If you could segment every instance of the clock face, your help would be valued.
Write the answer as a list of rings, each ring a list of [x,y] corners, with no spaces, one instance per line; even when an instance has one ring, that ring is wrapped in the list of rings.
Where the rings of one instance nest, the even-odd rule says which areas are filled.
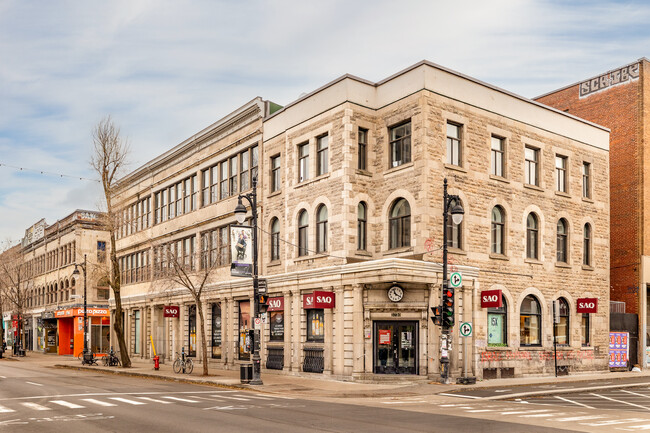
[[[403,289],[399,286],[392,286],[388,291],[388,297],[391,301],[396,302],[398,302],[402,300],[404,293]]]

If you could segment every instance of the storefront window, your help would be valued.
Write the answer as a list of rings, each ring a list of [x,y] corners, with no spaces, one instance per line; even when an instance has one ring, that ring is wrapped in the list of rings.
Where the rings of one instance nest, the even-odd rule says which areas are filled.
[[[250,301],[240,301],[239,304],[239,359],[244,360],[250,360],[251,344],[249,332],[250,326]]]
[[[507,306],[505,298],[502,294],[502,306],[497,308],[488,308],[488,346],[497,347],[507,347]]]
[[[284,341],[284,311],[273,311],[269,313],[270,315],[270,341]]]
[[[188,356],[192,357],[196,357],[196,306],[194,305],[189,306],[188,323]]]
[[[559,310],[559,323],[554,323],[555,329],[556,343],[560,345],[569,345],[569,309],[567,301],[563,298],[559,298],[558,302]]]
[[[222,318],[221,317],[221,307],[220,303],[213,303],[212,306],[212,358],[220,359],[222,351],[221,344]]]
[[[91,350],[95,353],[107,353],[110,348],[110,319],[107,317],[89,317],[88,319],[91,323]]]
[[[523,301],[520,310],[520,342],[521,346],[541,346],[541,309],[538,301],[533,295],[528,295]]]
[[[324,309],[311,309],[307,311],[307,341],[324,341]]]
[[[587,312],[582,314],[581,322],[582,346],[589,346],[590,344],[590,316]]]

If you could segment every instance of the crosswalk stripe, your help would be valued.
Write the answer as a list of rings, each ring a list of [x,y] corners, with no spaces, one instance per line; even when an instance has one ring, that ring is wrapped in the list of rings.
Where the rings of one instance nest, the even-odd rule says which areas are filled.
[[[198,403],[198,401],[194,400],[187,399],[176,397],[169,396],[165,396],[162,398],[178,401],[192,403]]]
[[[539,413],[533,414],[519,415],[519,417],[529,418],[532,417],[541,417],[562,416],[567,415],[569,414],[564,412],[556,413],[550,412],[552,413]]]
[[[247,395],[245,396],[251,398],[255,399],[268,400],[273,400],[273,398],[269,397],[264,397],[256,395]]]
[[[101,406],[107,407],[116,406],[116,405],[111,403],[94,399],[81,399],[84,401],[95,404]]]
[[[4,413],[15,412],[14,410],[7,408],[3,406],[0,406],[0,413]]]
[[[235,400],[244,401],[250,401],[250,399],[241,397],[225,396],[221,395],[217,397],[220,398],[222,398]]]
[[[172,402],[160,400],[148,397],[137,397],[137,398],[157,403],[168,404],[172,404]]]
[[[560,400],[564,401],[580,406],[591,409],[595,409],[594,408],[585,404],[559,396],[555,396],[555,398]]]
[[[114,400],[122,402],[133,405],[144,405],[147,403],[144,403],[137,401],[127,399],[118,397],[110,397],[111,400]]]
[[[52,410],[49,408],[35,403],[27,402],[23,402],[22,405],[31,409],[36,410],[43,411],[48,410]]]
[[[73,409],[85,408],[84,407],[84,406],[79,405],[65,401],[61,400],[52,400],[50,402],[55,404]]]
[[[621,400],[614,399],[606,396],[593,393],[592,394],[592,395],[611,401],[618,403],[629,405],[635,407],[641,408],[646,410],[650,410],[647,406],[640,405],[625,401]]]

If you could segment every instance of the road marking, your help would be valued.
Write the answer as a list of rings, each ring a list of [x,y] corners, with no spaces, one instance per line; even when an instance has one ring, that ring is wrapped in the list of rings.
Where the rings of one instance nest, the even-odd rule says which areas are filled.
[[[229,396],[219,396],[219,398],[231,399],[233,400],[246,401],[250,401],[250,399],[248,398],[239,397]]]
[[[137,401],[127,399],[118,397],[110,397],[111,400],[114,400],[122,402],[133,405],[144,405],[147,403],[144,403]]]
[[[3,406],[0,406],[0,413],[6,413],[15,412],[14,410],[7,408]]]
[[[519,417],[526,417],[524,418],[533,417],[533,418],[540,417],[561,416],[563,416],[569,414],[567,413],[562,413],[564,412],[556,413],[551,413],[553,412],[549,413],[533,414],[519,415]]]
[[[645,397],[646,398],[650,398],[650,396],[648,395],[634,392],[625,390],[621,390],[621,392],[623,392],[634,395],[639,396]]]
[[[511,389],[504,389],[502,390],[496,390],[493,392],[497,393],[501,393],[511,391]]]
[[[273,400],[273,398],[269,397],[264,397],[256,395],[246,395],[247,398],[259,399],[264,400]]]
[[[36,410],[43,411],[48,410],[52,410],[49,408],[35,403],[29,402],[23,402],[22,405],[31,409]]]
[[[0,378],[6,379],[6,376],[0,376]]]
[[[639,422],[643,422],[648,420],[647,419],[637,418],[629,418],[631,419],[611,420],[607,420],[599,421],[591,423],[580,423],[578,424],[589,426],[596,426],[596,427],[613,425],[620,424]]]
[[[650,410],[648,407],[628,402],[621,400],[614,399],[609,397],[593,393],[592,394],[592,395],[611,401],[613,401],[619,403],[624,404],[635,407],[641,408],[646,410]]]
[[[556,399],[559,399],[576,405],[591,409],[595,409],[593,407],[571,400],[559,396],[555,396]]]
[[[163,398],[178,401],[192,403],[198,403],[198,401],[197,400],[193,400],[181,398],[169,396],[165,396],[161,398]]]
[[[586,420],[591,419],[595,419],[602,418],[605,416],[603,415],[584,415],[586,416],[582,416],[563,418],[553,419],[553,421],[563,422],[576,421]]]
[[[51,403],[57,404],[61,406],[67,407],[73,409],[85,408],[84,407],[84,406],[79,405],[65,401],[61,400],[52,400]]]
[[[168,404],[172,404],[172,402],[156,399],[148,397],[137,397],[137,398],[157,403]]]
[[[472,399],[481,399],[484,397],[473,396],[458,394],[445,393],[441,393],[437,395],[456,397]]]
[[[210,409],[225,410],[243,410],[247,409],[246,407],[230,406],[226,406],[222,407],[216,406],[218,407],[206,408],[204,410]]]
[[[617,430],[631,431],[644,430],[650,430],[650,424],[643,424],[645,425],[641,425],[626,427],[618,427]]]
[[[477,413],[490,412],[494,412],[498,410],[494,409],[478,409],[476,410],[468,410],[465,412],[472,413]]]
[[[544,412],[548,412],[551,410],[549,409],[539,409],[537,410],[533,410],[515,411],[505,412],[501,412],[501,415],[507,415],[522,414],[535,413]]]
[[[32,382],[26,381],[27,384],[29,384],[37,386],[44,386],[41,384]]]
[[[109,407],[116,406],[116,405],[111,403],[94,399],[81,399],[84,401],[95,404],[101,406]]]

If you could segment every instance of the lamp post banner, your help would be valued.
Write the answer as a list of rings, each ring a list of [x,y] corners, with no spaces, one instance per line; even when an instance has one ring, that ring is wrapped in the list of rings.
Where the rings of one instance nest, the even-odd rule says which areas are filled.
[[[232,259],[231,266],[231,276],[246,277],[252,277],[253,260],[252,255],[253,245],[252,247],[253,232],[253,228],[249,226],[231,226],[230,231],[230,235],[231,255]]]

